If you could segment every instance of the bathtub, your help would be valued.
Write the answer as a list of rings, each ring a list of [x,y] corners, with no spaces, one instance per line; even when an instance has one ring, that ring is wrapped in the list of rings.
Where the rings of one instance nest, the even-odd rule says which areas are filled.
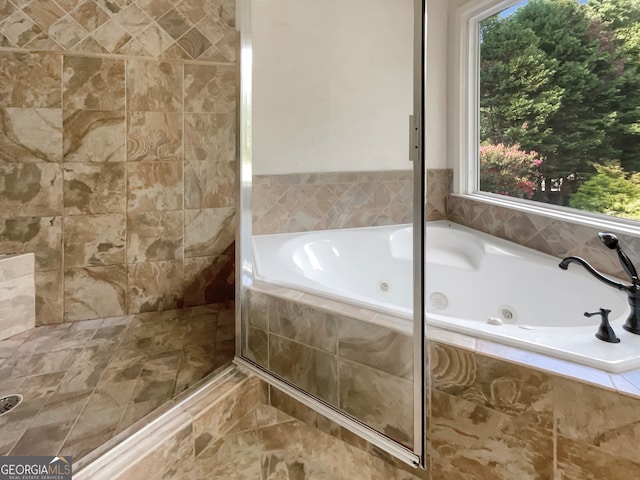
[[[621,329],[630,309],[625,294],[600,283],[577,265],[571,265],[567,272],[558,268],[559,259],[450,222],[428,222],[426,232],[425,299],[426,324],[541,353],[612,372],[620,372],[640,367],[640,337]],[[392,316],[395,329],[406,334],[412,334],[412,274],[412,225],[390,226],[253,236],[254,276],[259,280],[344,302],[379,312]],[[596,311],[601,307],[611,309],[610,322],[622,343],[610,344],[594,338],[600,316],[584,317],[584,312]]]

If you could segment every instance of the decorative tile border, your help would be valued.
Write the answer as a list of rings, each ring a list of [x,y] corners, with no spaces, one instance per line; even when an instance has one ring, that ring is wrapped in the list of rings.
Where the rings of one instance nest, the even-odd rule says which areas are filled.
[[[614,253],[602,245],[596,234],[602,229],[577,224],[481,202],[465,197],[450,195],[447,201],[447,219],[455,222],[560,258],[572,255],[585,258],[596,268],[607,274],[624,279],[629,278],[620,266]],[[640,260],[640,239],[614,230],[620,240],[622,246],[632,259]]]
[[[28,2],[16,0],[6,0],[0,9],[0,47],[70,52],[74,53],[123,55],[165,59],[195,60],[233,63],[237,60],[236,45],[239,37],[235,29],[235,3],[231,0],[219,0],[211,2],[188,0],[177,1],[155,0],[124,1],[120,0],[49,0]]]
[[[253,234],[278,233],[410,223],[412,218],[412,171],[328,172],[322,173],[273,175],[258,175],[253,178],[252,200],[253,210]]]

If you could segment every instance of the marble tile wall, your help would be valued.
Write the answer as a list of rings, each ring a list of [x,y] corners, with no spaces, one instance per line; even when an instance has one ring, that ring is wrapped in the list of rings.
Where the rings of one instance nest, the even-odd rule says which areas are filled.
[[[258,234],[278,233],[410,223],[412,219],[412,171],[331,172],[323,173],[275,175],[257,175],[253,177],[252,199],[253,233]]]
[[[560,258],[571,255],[584,257],[597,268],[605,273],[622,278],[627,278],[613,252],[603,246],[596,235],[600,229],[494,205],[451,194],[452,169],[427,169],[427,221],[446,219]],[[640,239],[618,231],[613,230],[618,236],[623,247],[630,257],[640,262]]]
[[[324,229],[347,228],[412,222],[413,203],[412,171],[337,172],[306,174],[274,175],[257,175],[253,177],[252,201],[253,205],[253,226],[254,234],[280,233]],[[447,215],[447,200],[453,173],[448,169],[428,169],[427,174],[427,220],[444,220]]]
[[[472,199],[452,195],[447,198],[447,219],[452,221],[560,258],[573,255],[585,258],[595,267],[605,273],[624,279],[628,278],[618,261],[614,252],[604,246],[596,236],[601,229],[573,223],[476,201]],[[613,231],[617,235],[623,248],[634,262],[640,263],[640,238],[631,236],[622,232]]]
[[[366,451],[386,463],[422,479],[438,480],[488,478],[499,480],[527,479],[544,480],[620,480],[636,477],[640,467],[637,451],[638,425],[640,421],[640,396],[629,396],[546,372],[479,354],[456,347],[432,341],[429,345],[431,387],[427,440],[427,471],[413,470],[278,390],[270,386],[270,404],[305,423]],[[640,377],[635,383],[640,387]]]
[[[619,480],[636,477],[640,467],[636,446],[639,433],[640,415],[640,396],[629,396],[540,371],[523,365],[518,365],[432,341],[430,370],[432,379],[430,428],[427,436],[432,479],[490,478],[500,480],[519,478],[566,480]]]
[[[322,305],[307,303],[302,298],[292,299],[257,290],[250,290],[249,323],[247,357],[262,365],[310,393],[358,418],[399,442],[411,446],[413,442],[413,346],[412,337],[332,311]]]
[[[86,54],[131,55],[150,58],[199,60],[217,62],[235,62],[237,54],[234,26],[235,5],[233,0],[217,0],[209,2],[198,0],[39,0],[35,1],[17,0],[3,1],[0,10],[0,47],[61,51]]]
[[[35,326],[35,290],[34,267],[34,254],[21,254],[23,255],[0,256],[0,341],[31,329]]]
[[[233,299],[236,161],[237,51],[238,35],[234,28],[234,2],[230,0],[129,1],[59,0],[7,1],[0,6],[0,253],[35,253],[37,321],[40,325],[213,303]]]

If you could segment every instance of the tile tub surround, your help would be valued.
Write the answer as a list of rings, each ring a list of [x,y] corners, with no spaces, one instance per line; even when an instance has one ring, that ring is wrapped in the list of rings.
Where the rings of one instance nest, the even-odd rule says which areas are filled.
[[[494,205],[457,195],[452,195],[452,169],[427,169],[427,220],[445,219],[522,245],[561,258],[572,255],[585,258],[595,267],[605,273],[623,279],[628,278],[617,260],[615,253],[604,247],[597,236],[599,229]],[[620,240],[621,245],[633,261],[640,263],[640,238],[635,237],[614,231]]]
[[[413,199],[412,171],[376,171],[372,172],[339,172],[279,175],[257,175],[253,177],[252,200],[254,206],[253,219],[253,234],[285,233],[300,231],[412,223]],[[451,190],[452,171],[448,169],[428,169],[427,174],[427,220],[441,220],[446,218],[447,212],[446,198]]]
[[[284,233],[291,232],[408,223],[412,222],[412,172],[408,169],[387,171],[336,172],[300,174],[268,175],[254,175],[252,188],[253,222],[253,234]]]
[[[605,273],[627,281],[628,277],[620,265],[614,252],[604,246],[598,238],[597,234],[604,229],[586,226],[494,205],[459,196],[452,195],[447,198],[447,219],[452,221],[557,257],[560,259],[571,255],[583,257],[596,268]],[[624,250],[636,264],[640,264],[640,238],[616,232],[612,229],[617,235]]]
[[[640,370],[615,374],[433,327],[428,327],[430,394],[428,405],[429,479],[495,478],[501,480],[526,478],[546,480],[591,480],[635,478],[640,467],[636,449],[640,420]],[[373,312],[281,287],[257,283],[258,292],[250,291],[248,357],[268,367],[271,338],[283,335],[272,330],[285,331],[289,342],[299,344],[298,349],[326,349],[341,330],[326,327],[331,314],[341,315],[352,319],[362,332],[360,323],[372,318]],[[366,450],[388,462],[394,462],[388,456],[298,402],[271,387],[270,400],[273,406],[328,433]],[[384,357],[401,358],[390,342],[381,342],[386,337],[356,336],[352,331],[349,338],[358,348],[353,351],[362,356],[352,364],[365,361],[381,369]],[[281,317],[273,321],[272,308],[278,313],[282,301],[292,301],[291,311],[304,317],[295,325]],[[312,370],[306,388],[310,389],[324,379]],[[295,382],[295,368],[276,372]],[[316,324],[313,338],[306,332]],[[341,350],[350,342],[340,342],[338,346]],[[368,418],[375,427],[375,419]],[[372,377],[369,382],[379,381]]]
[[[339,302],[312,302],[308,300],[319,298],[304,294],[294,297],[278,296],[287,289],[272,289],[262,282],[249,291],[249,324],[247,357],[253,360],[312,394],[358,418],[402,444],[413,445],[413,338],[393,330],[352,318]]]
[[[34,328],[35,324],[35,291],[34,268],[34,258],[33,254],[0,256],[0,341]]]
[[[236,165],[236,115],[239,72],[237,61],[238,34],[235,30],[235,6],[232,0],[133,1],[49,0],[27,2],[10,0],[0,6],[0,196],[0,253],[35,253],[37,324],[44,325],[207,304],[233,299]]]
[[[72,455],[76,461],[130,427],[139,420],[232,359],[234,355],[234,305],[211,305],[178,310],[146,313],[38,327],[0,342],[0,394],[21,393],[25,401],[10,412],[0,417],[0,429],[3,433],[0,448],[0,455]]]
[[[640,397],[633,397],[536,369],[498,359],[459,347],[433,341],[429,343],[431,383],[427,439],[427,471],[414,471],[312,410],[270,386],[270,404],[305,423],[368,452],[385,463],[424,480],[457,480],[480,479],[511,480],[623,480],[636,477],[640,467],[637,450]]]
[[[411,471],[400,469],[355,446],[350,445],[267,404],[267,387],[255,377],[233,368],[199,389],[194,394],[178,404],[169,416],[159,419],[146,427],[135,436],[119,445],[74,475],[78,480],[124,480],[144,478],[148,480],[206,480],[210,479],[243,480],[247,479],[268,480],[277,478],[305,480],[318,478],[360,480],[418,480]]]
[[[488,478],[509,480],[520,478],[566,480],[619,480],[637,477],[640,465],[637,453],[638,426],[640,422],[640,395],[632,396],[536,369],[526,365],[512,363],[476,352],[432,341],[430,367],[432,384],[428,439],[432,479]],[[495,356],[500,350],[485,346],[484,350]],[[627,379],[640,387],[640,378],[636,375]]]

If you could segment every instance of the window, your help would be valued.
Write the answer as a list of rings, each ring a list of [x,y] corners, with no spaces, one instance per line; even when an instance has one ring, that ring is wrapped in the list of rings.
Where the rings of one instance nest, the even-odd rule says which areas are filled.
[[[478,55],[467,63],[468,84],[467,111],[467,154],[471,161],[467,191],[525,200],[640,221],[640,2],[628,0],[526,0],[515,4],[504,3],[471,12],[468,26],[469,44]]]

